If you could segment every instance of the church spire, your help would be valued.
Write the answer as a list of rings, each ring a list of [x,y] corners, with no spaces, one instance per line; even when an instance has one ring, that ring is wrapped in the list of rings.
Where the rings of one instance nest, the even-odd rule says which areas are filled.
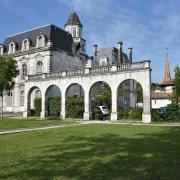
[[[164,85],[168,85],[173,84],[173,82],[170,75],[170,68],[169,64],[168,51],[168,47],[166,50],[165,66],[164,81],[161,83]]]

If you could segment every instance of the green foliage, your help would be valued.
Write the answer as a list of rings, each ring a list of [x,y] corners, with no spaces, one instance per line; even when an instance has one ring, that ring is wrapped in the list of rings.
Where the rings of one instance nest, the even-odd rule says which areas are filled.
[[[176,104],[173,103],[169,105],[165,108],[165,121],[180,121],[180,107]]]
[[[13,89],[14,88],[14,84],[15,84],[14,78],[16,78],[19,73],[18,69],[17,62],[11,58],[2,56],[0,56],[0,96],[2,99],[2,105],[3,103],[3,93],[6,91],[7,92]],[[2,107],[1,119],[3,119],[3,109]]]
[[[41,110],[41,98],[37,97],[39,98],[35,98],[34,100],[34,104],[35,116],[40,116]]]
[[[55,117],[60,116],[61,101],[61,98],[59,97],[49,97],[48,100],[48,107],[49,115]]]
[[[128,118],[130,119],[137,120],[141,120],[142,118],[143,109],[141,108],[133,108],[135,109],[131,109],[129,112],[129,114]]]
[[[153,122],[157,122],[162,121],[164,120],[156,110],[152,110],[151,112],[152,120]]]
[[[177,105],[180,101],[180,66],[178,65],[177,65],[174,71],[175,71],[175,81],[174,79],[175,85],[175,92],[174,90],[175,93],[175,97]]]
[[[137,98],[137,102],[143,102],[143,91],[141,86],[140,83],[137,83],[136,90]]]
[[[77,96],[73,97],[68,97],[66,100],[66,117],[73,118],[83,118],[84,108],[84,101],[83,97],[80,97]]]
[[[3,92],[6,91],[12,90],[14,86],[15,82],[14,83],[14,79],[19,73],[17,63],[16,61],[11,58],[7,57],[0,56],[0,96],[3,96]]]
[[[92,95],[95,99],[96,103],[95,104],[96,106],[101,105],[105,105],[103,104],[107,105],[107,106],[110,110],[111,104],[111,90],[108,85],[104,84],[102,85],[101,85],[98,91],[98,92],[93,93]]]
[[[94,109],[93,107],[92,114],[92,119],[97,120],[103,120],[103,115],[99,107],[95,107]]]
[[[118,114],[118,119],[128,119],[129,114],[129,110],[126,108],[120,108]]]

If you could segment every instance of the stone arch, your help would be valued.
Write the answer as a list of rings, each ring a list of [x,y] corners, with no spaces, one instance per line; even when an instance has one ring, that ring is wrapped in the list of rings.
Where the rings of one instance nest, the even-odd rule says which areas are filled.
[[[97,108],[99,106],[106,106],[108,108],[109,112],[109,117],[110,115],[112,104],[112,89],[108,82],[104,81],[98,81],[94,82],[90,87],[89,92],[89,108],[91,113],[92,111],[92,118],[94,118],[94,112],[93,112],[95,108]]]
[[[35,86],[31,87],[28,91],[27,96],[27,111],[29,116],[35,115],[34,114],[34,101],[36,97],[42,98],[42,93],[41,89],[37,86]]]
[[[49,86],[48,86],[45,92],[45,111],[47,112],[46,115],[51,116],[60,116],[61,106],[61,91],[58,85],[54,84],[53,84]],[[53,105],[54,103],[54,107]],[[58,107],[59,105],[59,109]]]
[[[134,78],[128,78],[130,79],[125,79],[118,84],[117,91],[117,106],[118,112],[121,109],[133,109],[139,107],[143,108],[143,88],[142,83],[137,80]],[[141,101],[141,103],[142,104],[138,104],[138,103],[139,101]]]
[[[84,89],[82,85],[78,83],[72,83],[66,88],[65,95],[65,107],[66,117],[75,118],[83,118],[84,108]]]

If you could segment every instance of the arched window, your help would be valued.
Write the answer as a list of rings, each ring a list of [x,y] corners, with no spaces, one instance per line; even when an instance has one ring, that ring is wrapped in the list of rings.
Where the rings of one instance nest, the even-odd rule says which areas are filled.
[[[41,74],[43,70],[43,63],[40,61],[38,61],[36,65],[36,72],[37,74]]]
[[[74,26],[73,31],[73,35],[71,36],[76,37],[76,28]]]
[[[27,75],[27,66],[28,65],[24,64],[22,66],[22,74],[21,79],[24,80],[25,80],[25,79]]]
[[[44,35],[40,35],[37,39],[37,47],[41,47],[45,46],[45,36]]]
[[[15,53],[16,47],[16,46],[15,42],[11,42],[9,45],[9,54],[11,54]]]
[[[22,51],[26,51],[29,50],[30,46],[30,42],[29,39],[25,39],[22,44]]]

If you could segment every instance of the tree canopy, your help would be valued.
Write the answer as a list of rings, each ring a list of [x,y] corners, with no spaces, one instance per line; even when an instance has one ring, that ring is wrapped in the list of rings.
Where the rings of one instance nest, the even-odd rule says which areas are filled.
[[[16,61],[9,57],[0,56],[0,97],[2,97],[2,118],[3,116],[3,96],[4,92],[7,92],[13,89],[15,83],[14,79],[19,73],[18,67]]]
[[[180,99],[180,67],[178,64],[175,68],[174,73],[175,71],[175,80],[174,78],[175,86],[175,95],[176,103],[179,103]]]

